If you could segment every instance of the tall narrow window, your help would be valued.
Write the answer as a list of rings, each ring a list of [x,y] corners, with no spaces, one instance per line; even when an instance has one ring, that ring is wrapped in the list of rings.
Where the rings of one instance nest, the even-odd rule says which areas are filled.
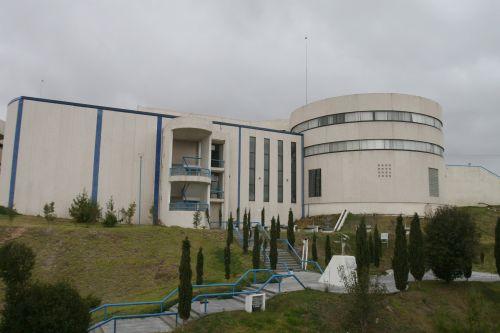
[[[256,155],[256,138],[254,137],[250,137],[249,146],[249,201],[255,201],[255,175]]]
[[[291,142],[291,203],[296,203],[297,196],[296,189],[296,165],[297,161],[296,150],[296,142]]]
[[[282,140],[278,140],[278,196],[278,202],[281,203],[283,202],[283,142]]]
[[[270,190],[269,186],[270,180],[270,139],[265,138],[267,139],[264,139],[264,193],[263,198],[264,196],[264,202],[269,202],[269,194]]]
[[[429,193],[431,197],[439,197],[439,182],[438,169],[433,168],[429,168],[428,170],[429,174]]]
[[[309,170],[309,197],[320,197],[321,195],[321,169],[311,169],[313,170]]]

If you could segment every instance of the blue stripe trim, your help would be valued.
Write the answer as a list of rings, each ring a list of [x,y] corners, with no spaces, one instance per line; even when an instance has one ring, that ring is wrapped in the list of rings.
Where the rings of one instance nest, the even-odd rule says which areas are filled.
[[[157,225],[159,213],[159,191],[160,173],[161,151],[161,147],[162,125],[162,117],[158,115],[157,120],[156,143],[155,165],[154,188],[154,194],[153,223]]]
[[[8,105],[20,99],[54,104],[74,106],[79,107],[93,109],[99,109],[105,111],[110,111],[126,113],[138,115],[152,116],[166,118],[177,118],[177,116],[151,112],[144,112],[135,110],[120,108],[111,107],[96,105],[65,101],[33,97],[25,96],[21,96],[14,99],[9,102]],[[300,136],[302,133],[295,133],[288,131],[284,130],[280,130],[255,126],[245,125],[226,122],[216,121],[212,121],[213,124],[220,125],[252,129],[256,130],[272,132],[284,134]]]
[[[103,111],[100,109],[97,110],[96,127],[95,142],[94,153],[93,170],[92,185],[92,189],[91,198],[93,202],[97,202],[98,192],[99,173],[100,165],[100,153],[101,141],[102,125],[102,121]]]
[[[14,205],[15,185],[16,181],[17,169],[17,165],[19,149],[19,145],[21,132],[21,128],[23,112],[23,100],[24,99],[20,98],[18,104],[16,124],[14,140],[12,161],[10,182],[9,195],[8,207],[13,209]]]
[[[304,172],[305,174],[304,167],[304,135],[302,135],[301,138],[301,184],[301,189],[302,213],[302,218],[306,217],[305,216],[305,212],[304,193]]]
[[[239,127],[238,149],[238,188],[237,203],[237,207],[240,208],[240,204],[241,180],[241,127]],[[241,208],[240,211],[241,213]]]

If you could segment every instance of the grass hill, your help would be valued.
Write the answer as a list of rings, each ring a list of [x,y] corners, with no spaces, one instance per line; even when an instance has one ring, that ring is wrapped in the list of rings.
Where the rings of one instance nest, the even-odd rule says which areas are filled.
[[[377,323],[372,325],[369,332],[500,332],[500,283],[477,283],[459,282],[448,284],[436,281],[427,281],[419,284],[412,284],[407,292],[384,296],[377,314]],[[279,295],[273,298],[267,303],[265,312],[249,314],[243,311],[214,314],[190,323],[177,331],[186,333],[195,332],[232,332],[236,333],[259,332],[343,332],[342,321],[345,314],[346,295],[309,290]],[[471,325],[475,330],[470,330]]]
[[[4,216],[0,216],[0,244],[13,238],[30,246],[36,254],[36,264],[33,278],[43,281],[52,282],[59,280],[70,280],[84,296],[91,293],[101,298],[103,302],[113,302],[158,299],[166,294],[178,285],[178,267],[180,259],[181,241],[187,236],[191,242],[191,259],[194,273],[197,250],[203,246],[205,261],[205,278],[207,282],[224,281],[223,249],[225,245],[225,231],[184,229],[177,227],[141,226],[122,225],[112,228],[105,228],[99,225],[87,226],[64,220],[58,220],[49,224],[41,217],[18,216],[11,222]],[[232,251],[232,272],[236,277],[251,266],[251,255],[243,256],[240,246],[234,245]],[[5,294],[0,289],[0,304]]]

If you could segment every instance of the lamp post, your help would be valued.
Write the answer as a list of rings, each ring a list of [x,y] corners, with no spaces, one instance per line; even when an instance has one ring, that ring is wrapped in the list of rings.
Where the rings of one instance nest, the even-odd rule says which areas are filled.
[[[138,192],[139,190],[138,197],[138,224],[141,224],[141,210],[142,202],[141,204],[142,190],[142,170],[143,154],[141,153],[137,154],[139,155],[139,187]]]

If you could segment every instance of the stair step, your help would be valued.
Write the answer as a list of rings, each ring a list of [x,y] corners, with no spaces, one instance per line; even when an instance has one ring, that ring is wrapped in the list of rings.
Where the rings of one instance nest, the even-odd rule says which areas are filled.
[[[160,316],[159,318],[168,326],[173,330],[175,330],[177,326],[176,323],[175,316]]]

